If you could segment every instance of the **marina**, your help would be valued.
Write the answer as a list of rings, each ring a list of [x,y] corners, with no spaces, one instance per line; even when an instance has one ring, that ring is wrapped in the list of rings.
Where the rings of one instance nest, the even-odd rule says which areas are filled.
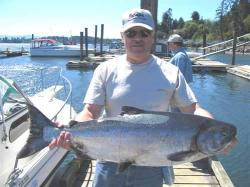
[[[195,1],[180,5],[174,1],[167,4],[156,0],[141,0],[121,3],[112,11],[113,3],[107,1],[66,3],[51,2],[23,3],[17,1],[3,3],[3,18],[8,17],[8,22],[3,22],[0,38],[0,113],[0,146],[1,156],[0,187],[31,187],[35,186],[52,187],[92,187],[95,181],[101,181],[100,186],[110,182],[116,182],[115,186],[138,186],[142,181],[145,186],[154,186],[163,179],[173,181],[172,185],[163,184],[164,187],[250,187],[250,143],[249,139],[250,105],[250,18],[250,0],[230,1],[221,0],[208,6],[200,4],[194,7]],[[73,120],[77,113],[83,110],[85,98],[85,103],[107,103],[105,107],[107,114],[114,112],[117,116],[84,122],[80,124]],[[163,66],[137,66],[130,69],[124,66],[95,70],[99,65],[126,53],[128,62],[143,63],[151,52],[163,60]],[[187,101],[197,101],[200,106],[211,113],[213,119],[204,117],[197,111],[197,115],[169,112],[157,112],[171,109],[165,103],[177,102],[179,106],[186,106],[183,97]],[[172,87],[182,76],[175,77],[176,71],[170,72],[171,67],[164,63],[172,62],[182,66],[177,52],[182,52],[191,59],[192,68],[187,69],[190,76],[186,78],[188,86],[180,80],[177,88]],[[58,147],[52,148],[47,145],[64,130],[70,132],[71,137],[64,136],[71,143],[70,150]],[[113,178],[105,177],[103,181],[94,179],[95,174],[105,174],[112,167]],[[156,167],[153,174],[145,176],[141,168],[132,165]],[[174,180],[159,168],[173,164]],[[108,166],[97,167],[97,160],[119,163],[118,167]],[[130,7],[140,7],[140,10],[131,10],[122,15],[119,27],[114,20]],[[96,116],[95,106],[82,118]],[[84,98],[92,79],[93,90],[88,91],[88,97]],[[122,106],[122,113],[118,112],[112,102],[119,105],[118,111]],[[92,23],[101,24],[100,34],[97,26]],[[141,106],[142,110],[128,106]],[[97,95],[90,94],[95,88]],[[189,85],[194,94],[190,91],[188,95]],[[169,92],[174,92],[171,99]],[[113,90],[107,89],[116,85]],[[14,11],[9,11],[10,6]]]
[[[203,69],[204,71],[194,71],[194,84],[192,85],[196,95],[202,106],[203,106],[213,113],[217,119],[219,119],[231,122],[237,125],[239,137],[238,138],[240,143],[233,152],[228,155],[222,156],[218,158],[222,164],[232,183],[236,186],[247,187],[249,182],[247,176],[249,173],[249,167],[246,163],[250,153],[244,151],[248,149],[249,144],[248,137],[249,130],[248,126],[249,118],[248,112],[250,109],[249,81],[248,80],[223,71],[210,71]],[[1,74],[4,74],[17,80],[23,87],[26,93],[31,93],[32,88],[28,85],[36,85],[35,79],[31,77],[28,73],[26,73],[29,68],[34,69],[45,67],[57,66],[62,67],[66,77],[68,77],[73,84],[73,107],[79,112],[82,106],[81,102],[84,96],[90,80],[92,76],[93,70],[89,69],[79,68],[75,69],[67,68],[66,64],[73,59],[65,58],[48,58],[50,57],[42,58],[32,58],[29,56],[22,56],[18,57],[8,58],[1,59]],[[198,170],[200,175],[205,175],[198,169],[192,169],[192,167],[188,170],[191,172]],[[199,177],[197,173],[192,173],[195,175],[197,180],[204,178],[203,176]],[[176,174],[185,170],[175,168]],[[212,174],[206,174],[210,179],[215,180]],[[245,54],[246,60],[242,59],[241,62],[248,62],[248,58]],[[181,173],[178,180],[184,177]],[[99,60],[104,57],[95,57]],[[179,184],[174,184],[178,186],[182,186]],[[230,99],[230,103],[226,101]],[[223,109],[227,107],[227,111]],[[25,79],[24,77],[29,77]]]

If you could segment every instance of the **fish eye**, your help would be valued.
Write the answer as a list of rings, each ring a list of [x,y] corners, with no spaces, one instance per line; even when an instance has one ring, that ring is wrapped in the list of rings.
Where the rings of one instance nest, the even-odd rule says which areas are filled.
[[[222,128],[221,131],[221,135],[223,136],[227,136],[228,134],[228,130],[226,128]]]

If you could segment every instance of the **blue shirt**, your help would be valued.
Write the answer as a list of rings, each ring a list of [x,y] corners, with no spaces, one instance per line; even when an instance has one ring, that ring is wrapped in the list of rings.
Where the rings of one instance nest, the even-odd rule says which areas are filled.
[[[187,54],[184,48],[180,48],[176,51],[174,51],[174,55],[169,62],[179,67],[180,71],[181,71],[185,78],[187,83],[191,83],[193,81],[192,72],[192,63]]]

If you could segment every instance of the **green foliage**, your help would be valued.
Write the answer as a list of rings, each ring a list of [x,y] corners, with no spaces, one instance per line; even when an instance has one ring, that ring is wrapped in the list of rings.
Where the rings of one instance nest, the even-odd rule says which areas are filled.
[[[199,24],[194,21],[187,21],[184,26],[182,30],[183,34],[184,34],[183,37],[186,38],[192,38],[194,34],[198,31],[199,27]]]
[[[191,16],[192,20],[198,22],[200,19],[200,14],[196,11],[194,11]]]
[[[247,31],[250,31],[250,15],[248,15],[243,21],[244,25],[244,29]]]
[[[164,13],[162,19],[162,25],[161,23],[162,31],[166,32],[166,34],[170,34],[172,29],[172,24],[173,20],[172,15],[172,9],[170,8],[165,12]]]
[[[184,27],[185,23],[182,17],[180,17],[178,21],[178,29],[180,29]]]
[[[207,41],[224,40],[232,39],[234,30],[236,30],[238,36],[245,34],[250,32],[250,3],[246,0],[221,0],[221,4],[216,11],[215,16],[217,19],[214,21],[200,19],[200,13],[196,11],[192,12],[191,17],[192,20],[184,21],[183,18],[175,19],[172,18],[172,14],[173,10],[169,9],[163,14],[162,21],[160,25],[158,30],[157,37],[159,36],[161,39],[166,38],[171,34],[174,33],[180,34],[184,39],[191,39],[197,41],[202,41],[205,33]]]

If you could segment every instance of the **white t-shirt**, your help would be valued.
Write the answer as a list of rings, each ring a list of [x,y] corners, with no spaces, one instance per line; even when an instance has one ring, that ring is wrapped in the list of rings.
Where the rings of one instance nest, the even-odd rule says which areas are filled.
[[[87,92],[83,103],[103,105],[105,106],[105,112],[107,116],[115,116],[121,113],[122,106],[131,106],[146,110],[155,111],[168,111],[170,103],[180,107],[188,106],[197,101],[192,91],[186,82],[182,74],[177,67],[153,55],[147,62],[140,64],[132,64],[126,60],[126,55],[123,55],[103,63],[98,66],[95,71]]]

